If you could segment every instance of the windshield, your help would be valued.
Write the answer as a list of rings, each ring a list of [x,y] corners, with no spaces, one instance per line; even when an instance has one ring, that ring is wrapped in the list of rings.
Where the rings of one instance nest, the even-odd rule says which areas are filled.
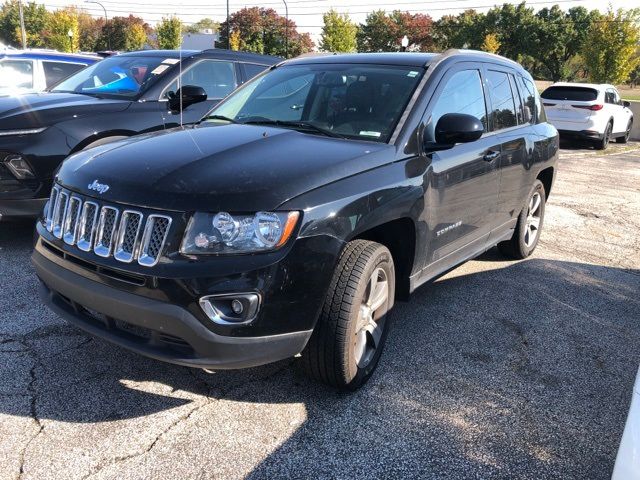
[[[141,92],[156,78],[179,61],[175,58],[132,56],[114,56],[105,59],[81,71],[58,84],[50,91],[84,94],[97,96],[131,98]]]
[[[336,136],[386,142],[390,137],[425,69],[417,67],[404,67],[362,64],[313,64],[283,66],[256,78],[237,91],[210,112],[211,121],[217,122],[232,121],[240,123],[269,124],[298,129],[306,133],[317,134],[327,133]]]

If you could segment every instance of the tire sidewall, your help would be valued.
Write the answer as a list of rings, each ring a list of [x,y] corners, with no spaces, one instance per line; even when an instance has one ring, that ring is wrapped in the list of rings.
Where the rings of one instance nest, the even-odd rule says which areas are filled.
[[[349,389],[356,389],[369,378],[375,369],[384,348],[390,325],[390,317],[389,312],[393,306],[395,293],[395,271],[393,259],[390,252],[386,247],[379,245],[376,251],[368,262],[360,278],[357,288],[352,297],[353,301],[349,309],[350,318],[346,340],[346,344],[342,346],[345,365],[346,385]],[[369,279],[373,273],[378,267],[383,268],[387,276],[389,292],[386,308],[385,322],[379,345],[369,363],[363,368],[358,367],[355,360],[355,337],[359,310],[365,295]]]
[[[521,212],[518,223],[519,228],[518,235],[519,249],[523,254],[523,258],[529,256],[536,248],[540,238],[543,226],[546,206],[546,196],[544,186],[540,180],[536,180],[528,196],[524,207]],[[540,194],[541,198],[540,222],[537,235],[532,246],[527,246],[524,239],[526,231],[526,222],[528,214],[528,209],[529,203],[532,197],[536,192]]]

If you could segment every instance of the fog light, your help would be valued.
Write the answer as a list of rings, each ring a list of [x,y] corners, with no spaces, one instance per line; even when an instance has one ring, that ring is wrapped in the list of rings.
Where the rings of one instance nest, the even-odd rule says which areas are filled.
[[[233,325],[246,324],[251,322],[256,318],[261,302],[261,298],[259,294],[255,293],[235,293],[229,294],[210,295],[203,297],[199,300],[200,306],[209,319],[218,324],[225,325]]]
[[[8,155],[5,159],[5,163],[6,165],[16,178],[22,180],[28,178],[33,178],[34,174],[26,160],[22,158],[22,156],[13,154],[15,155]]]

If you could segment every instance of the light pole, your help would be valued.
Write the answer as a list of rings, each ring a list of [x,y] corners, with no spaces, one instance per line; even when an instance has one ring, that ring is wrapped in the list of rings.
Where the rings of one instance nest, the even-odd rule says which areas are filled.
[[[288,57],[288,6],[286,2],[286,0],[282,0],[285,6],[285,15],[286,19],[285,24],[285,57]]]
[[[401,51],[404,52],[405,52],[409,44],[409,40],[407,36],[405,34],[401,40]]]
[[[70,52],[73,53],[73,30],[71,29],[69,29],[67,33],[67,34],[69,38]]]
[[[104,11],[105,25],[106,26],[108,20],[107,13],[106,9],[103,4],[95,0],[84,0],[84,3],[89,3],[98,4],[103,10]],[[108,35],[107,36],[107,47],[110,51],[110,39]]]

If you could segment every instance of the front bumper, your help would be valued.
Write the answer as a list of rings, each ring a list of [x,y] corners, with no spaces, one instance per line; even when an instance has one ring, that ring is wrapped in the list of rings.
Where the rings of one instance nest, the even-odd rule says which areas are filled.
[[[36,250],[32,257],[32,262],[41,281],[41,294],[43,302],[63,318],[90,333],[143,355],[160,360],[186,366],[217,369],[229,369],[251,367],[276,361],[293,356],[302,351],[313,330],[298,331],[273,335],[239,337],[219,335],[209,329],[187,309],[177,305],[133,294],[87,278],[63,267],[50,260]]]
[[[30,198],[28,199],[0,199],[0,220],[3,220],[15,218],[36,218],[41,214],[48,199],[49,198]]]

